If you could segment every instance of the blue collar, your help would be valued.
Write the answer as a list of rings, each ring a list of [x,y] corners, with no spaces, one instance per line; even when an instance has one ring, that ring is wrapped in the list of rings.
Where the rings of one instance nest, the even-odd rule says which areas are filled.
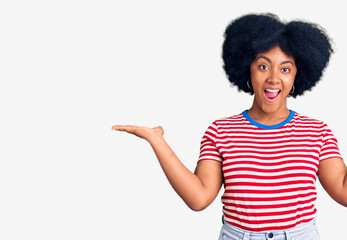
[[[263,129],[274,129],[279,128],[283,126],[292,120],[295,114],[295,111],[290,110],[290,114],[287,119],[280,123],[273,125],[266,125],[259,123],[254,120],[248,115],[247,110],[246,110],[242,112],[243,116],[253,125]]]

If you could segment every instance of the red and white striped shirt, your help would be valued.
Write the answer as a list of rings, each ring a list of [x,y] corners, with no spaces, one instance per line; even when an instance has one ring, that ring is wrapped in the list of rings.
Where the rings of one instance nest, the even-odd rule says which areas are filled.
[[[250,231],[258,231],[281,230],[291,228],[303,223],[308,222],[315,218],[316,214],[315,202],[317,197],[315,185],[319,161],[335,157],[341,158],[336,139],[329,128],[324,122],[313,119],[292,111],[290,115],[284,122],[270,126],[261,124],[255,121],[244,111],[243,113],[214,121],[208,128],[202,139],[199,160],[214,160],[222,163],[225,190],[222,198],[224,219],[232,225]]]

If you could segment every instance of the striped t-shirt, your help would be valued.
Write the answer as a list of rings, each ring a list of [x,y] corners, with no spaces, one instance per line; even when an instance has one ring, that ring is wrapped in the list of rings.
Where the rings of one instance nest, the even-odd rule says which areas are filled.
[[[341,158],[336,139],[331,131],[325,123],[302,115],[293,111],[287,119],[281,123],[270,126],[261,124],[255,121],[244,111],[243,113],[214,121],[208,128],[202,139],[199,160],[214,160],[222,163],[225,190],[222,198],[224,219],[232,225],[250,231],[258,231],[281,230],[291,228],[303,223],[308,222],[315,218],[316,214],[315,202],[317,197],[315,185],[319,161],[335,157]]]

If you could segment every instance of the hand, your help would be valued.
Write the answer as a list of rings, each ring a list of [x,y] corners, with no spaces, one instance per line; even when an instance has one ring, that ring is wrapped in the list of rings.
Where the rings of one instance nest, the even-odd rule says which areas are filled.
[[[120,125],[114,125],[111,130],[124,131],[131,134],[144,139],[148,141],[149,141],[150,138],[154,136],[163,136],[164,132],[163,128],[160,126],[152,128],[144,127],[140,126]]]

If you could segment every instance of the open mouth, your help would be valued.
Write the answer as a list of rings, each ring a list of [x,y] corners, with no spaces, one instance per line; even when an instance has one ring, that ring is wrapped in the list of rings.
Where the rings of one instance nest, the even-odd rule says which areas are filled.
[[[265,89],[264,92],[264,94],[267,100],[271,102],[275,101],[279,95],[280,95],[281,91],[280,89]]]

